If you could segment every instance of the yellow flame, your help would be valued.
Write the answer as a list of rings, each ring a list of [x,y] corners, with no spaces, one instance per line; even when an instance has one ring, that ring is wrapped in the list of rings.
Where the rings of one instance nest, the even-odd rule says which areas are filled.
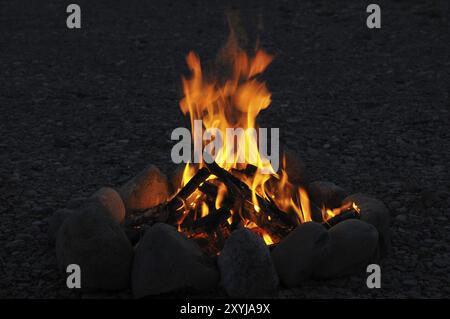
[[[304,222],[308,222],[312,220],[311,218],[311,214],[309,198],[306,191],[301,187],[299,187],[298,190],[299,192],[300,202],[302,209],[303,214]]]
[[[326,211],[328,216],[333,217],[337,216],[336,215],[331,209],[327,209]]]
[[[184,187],[195,174],[195,170],[193,166],[188,162],[185,167],[183,171],[182,180],[182,186]]]
[[[208,205],[204,202],[202,202],[201,211],[201,217],[204,217],[208,215],[209,211]]]
[[[225,184],[221,183],[220,185],[219,183],[217,195],[215,202],[215,208],[218,209],[220,208],[223,201],[225,197],[227,190]]]
[[[262,213],[258,197],[273,201],[277,207],[286,212],[292,212],[296,214],[300,223],[311,221],[311,210],[309,198],[305,189],[290,182],[286,169],[286,156],[282,161],[282,168],[279,173],[275,172],[268,159],[261,155],[259,151],[256,118],[261,111],[269,107],[271,100],[271,95],[265,83],[259,80],[256,76],[265,71],[273,59],[271,55],[260,49],[250,56],[240,49],[232,31],[230,36],[225,46],[218,56],[219,60],[217,64],[223,67],[226,72],[219,71],[215,74],[204,74],[200,59],[193,51],[187,55],[186,60],[190,72],[190,76],[183,76],[182,81],[184,97],[179,104],[182,112],[190,117],[192,137],[198,143],[198,136],[204,148],[206,143],[200,136],[204,130],[213,129],[221,133],[222,141],[222,148],[214,149],[215,161],[219,166],[228,171],[238,170],[248,164],[256,166],[256,173],[252,176],[243,175],[238,176],[250,189],[252,193],[251,197],[254,210],[258,213]],[[209,212],[208,206],[204,202],[195,206],[196,201],[202,201],[204,197],[197,189],[188,199],[184,208],[191,206],[201,210],[201,217],[206,216]],[[193,165],[188,163],[184,169],[181,189],[205,163],[200,163]],[[224,184],[215,182],[218,190],[214,205],[218,210],[223,203],[227,190]],[[325,221],[337,212],[323,208],[322,213]],[[267,244],[272,244],[275,240],[265,231],[262,236]],[[248,228],[254,228],[259,227],[255,223],[244,219],[244,225]],[[229,128],[237,129],[231,138],[227,138],[227,132]],[[202,128],[196,127],[195,120],[202,120]],[[238,208],[235,213],[239,214],[242,219],[242,208]],[[208,178],[214,184],[215,175]],[[272,174],[261,174],[262,169]],[[233,218],[226,219],[231,224]],[[211,140],[216,137],[212,135]]]
[[[352,202],[352,206],[357,213],[360,214],[361,212],[360,208],[359,208],[355,202]]]
[[[348,209],[353,208],[359,215],[360,213],[360,209],[357,205],[356,203],[350,201],[344,203],[339,207],[331,209],[324,206],[322,206],[322,218],[324,221],[328,221],[329,219],[334,217],[340,214],[345,211],[350,210]]]
[[[268,107],[271,101],[271,95],[264,82],[258,80],[254,77],[265,70],[272,60],[272,56],[259,49],[254,56],[250,57],[238,47],[236,39],[231,36],[221,54],[222,60],[232,71],[230,76],[224,81],[219,81],[219,75],[212,78],[204,76],[199,57],[191,51],[186,59],[191,74],[190,78],[182,77],[184,97],[180,102],[180,108],[184,114],[189,114],[191,122],[191,129],[195,128],[194,121],[202,119],[203,129],[217,129],[223,138],[222,149],[214,150],[216,155],[215,161],[222,167],[226,169],[236,168],[240,162],[250,163],[260,168],[265,168],[273,172],[269,160],[261,157],[258,147],[256,129],[256,118],[260,111]],[[228,128],[237,128],[236,135],[226,138]],[[200,133],[193,131],[193,138]]]
[[[270,245],[274,243],[272,239],[269,235],[270,234],[264,233],[263,234],[263,240],[265,241],[266,245]]]

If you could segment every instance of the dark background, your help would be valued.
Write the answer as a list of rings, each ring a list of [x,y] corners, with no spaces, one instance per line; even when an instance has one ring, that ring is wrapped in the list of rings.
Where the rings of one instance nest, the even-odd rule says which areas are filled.
[[[393,249],[382,265],[382,289],[368,290],[364,273],[330,281],[310,281],[300,288],[280,291],[280,297],[342,298],[351,297],[450,297],[450,229],[449,214],[450,198],[448,162],[450,158],[449,69],[449,9],[447,1],[376,1],[382,7],[382,29],[370,31],[365,25],[367,1],[250,1],[243,5],[238,1],[76,1],[82,9],[82,29],[66,29],[66,7],[70,1],[20,1],[2,0],[0,6],[0,297],[77,297],[81,294],[65,289],[65,278],[57,271],[54,247],[47,242],[46,218],[72,198],[86,196],[105,185],[118,186],[151,162],[169,174],[175,169],[170,160],[170,134],[175,127],[187,125],[177,104],[181,96],[180,75],[186,71],[184,59],[189,50],[198,52],[204,61],[212,58],[228,36],[224,11],[231,8],[239,10],[250,41],[256,38],[256,23],[261,16],[265,28],[260,33],[262,47],[277,56],[265,76],[273,101],[271,107],[262,113],[260,124],[265,127],[280,127],[283,143],[298,152],[312,178],[331,181],[354,192],[367,192],[384,201],[390,209],[392,217]]]

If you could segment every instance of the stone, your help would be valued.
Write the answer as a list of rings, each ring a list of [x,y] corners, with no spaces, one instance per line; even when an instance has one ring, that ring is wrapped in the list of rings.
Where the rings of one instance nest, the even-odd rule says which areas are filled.
[[[297,286],[305,280],[309,278],[315,266],[321,263],[330,253],[330,240],[328,231],[320,224],[315,222],[307,222],[300,225],[294,230],[277,245],[271,253],[274,264],[281,282],[284,286],[289,288]]]
[[[331,248],[330,253],[313,271],[313,276],[317,278],[335,278],[351,274],[364,268],[374,259],[377,252],[378,242],[378,233],[376,228],[372,225],[358,219],[348,219],[332,227],[329,231],[330,242]]]
[[[82,272],[81,281],[81,289],[89,291],[94,290],[121,290],[129,287],[131,266],[133,255],[133,248],[118,223],[110,216],[100,209],[98,205],[85,205],[82,209],[70,215],[63,223],[58,232],[56,243],[56,252],[59,268],[65,273],[66,267],[70,264],[76,264],[80,266]]]
[[[288,176],[288,181],[296,185],[302,185],[307,182],[306,165],[301,161],[298,155],[293,151],[288,149],[284,149],[284,156],[283,160],[285,161],[285,170]]]
[[[338,186],[331,182],[321,181],[316,181],[308,184],[308,194],[310,198],[315,204],[321,208],[323,207],[330,208],[336,208],[341,206],[342,202],[349,194],[342,188]]]
[[[169,193],[169,185],[166,177],[155,165],[150,165],[135,177],[120,188],[119,192],[122,198],[127,213],[134,211],[144,210],[155,206],[168,199]]]
[[[67,217],[68,218],[72,213],[73,215],[74,211],[69,209],[63,208],[65,209],[60,209],[56,210],[48,220],[48,224],[47,233],[49,240],[51,243],[55,243],[58,232],[61,226]]]
[[[221,284],[230,297],[245,298],[271,296],[277,291],[279,280],[268,248],[261,237],[245,228],[241,228],[232,232],[229,238],[225,241],[225,245],[218,258],[218,263],[221,276]]]
[[[391,247],[390,217],[389,211],[385,204],[381,201],[377,199],[361,193],[357,193],[349,196],[343,202],[354,201],[360,210],[360,219],[376,227],[378,231],[379,235],[379,257],[385,256],[389,251]]]
[[[123,223],[125,216],[125,207],[121,197],[118,192],[117,192],[112,188],[106,187],[101,188],[88,199],[87,202],[97,202],[103,207],[105,212],[108,214],[115,220],[119,223]]]
[[[162,223],[157,223],[149,229],[136,247],[132,270],[132,289],[134,297],[138,298],[186,289],[201,291],[211,290],[217,286],[219,279],[219,274],[216,266],[213,260],[205,255],[194,241],[189,240],[172,226]]]

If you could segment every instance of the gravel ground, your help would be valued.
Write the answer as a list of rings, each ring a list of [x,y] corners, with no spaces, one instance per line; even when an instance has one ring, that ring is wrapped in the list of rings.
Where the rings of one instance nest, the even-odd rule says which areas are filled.
[[[228,5],[216,0],[172,3],[168,1],[77,1],[82,9],[82,30],[68,30],[65,26],[65,3],[53,0],[44,3],[8,0],[0,3],[0,216],[0,298],[81,297],[65,287],[65,278],[57,271],[54,249],[47,241],[45,219],[72,198],[89,195],[103,185],[118,186],[148,164],[153,163],[169,174],[174,168],[170,161],[170,131],[187,123],[178,107],[180,96],[180,73],[185,72],[184,57],[190,49],[211,59],[227,35],[223,12]],[[262,127],[280,127],[284,144],[296,150],[314,178],[331,181],[350,190],[367,192],[385,201],[392,213],[393,250],[382,264],[382,288],[371,290],[366,287],[364,273],[339,280],[306,282],[301,288],[281,291],[280,297],[338,298],[342,297],[433,298],[450,296],[450,224],[449,219],[450,191],[449,68],[448,1],[379,1],[382,11],[382,29],[370,30],[365,27],[365,3],[357,1],[328,4],[324,1],[253,1],[240,10],[247,26],[263,16],[264,26],[261,36],[263,47],[277,56],[266,75],[268,85],[273,94],[273,105],[261,115]]]

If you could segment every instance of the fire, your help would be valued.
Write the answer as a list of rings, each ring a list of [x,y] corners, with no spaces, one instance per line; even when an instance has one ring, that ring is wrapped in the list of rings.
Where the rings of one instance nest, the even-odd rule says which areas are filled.
[[[227,72],[212,74],[205,74],[199,56],[192,52],[188,54],[186,60],[190,73],[190,77],[182,77],[182,81],[184,97],[180,102],[181,111],[190,117],[193,140],[198,139],[201,132],[194,122],[202,119],[203,129],[213,129],[219,131],[223,137],[229,128],[242,129],[243,134],[238,134],[231,140],[222,141],[221,149],[211,149],[215,155],[215,161],[220,167],[233,174],[250,164],[256,167],[256,172],[251,176],[239,173],[239,179],[247,185],[251,191],[254,211],[258,214],[264,214],[258,198],[263,198],[272,202],[282,211],[287,213],[291,212],[297,219],[298,224],[311,221],[311,211],[310,202],[306,190],[291,183],[285,169],[286,161],[283,157],[282,166],[279,173],[275,171],[269,160],[262,155],[258,147],[256,130],[257,126],[256,120],[259,113],[271,105],[271,94],[265,83],[257,78],[267,69],[274,57],[260,48],[251,57],[240,48],[232,31],[229,39],[219,55],[218,64]],[[199,207],[201,218],[211,213],[211,208],[205,203],[203,194],[197,190],[188,197],[182,208],[185,212],[191,208]],[[238,214],[243,221],[243,225],[248,228],[257,230],[268,246],[278,241],[269,233],[244,217],[242,210],[231,210],[231,216],[227,218],[228,224],[233,224],[233,215]],[[198,164],[187,164],[184,170],[180,189],[185,186],[200,168],[204,167],[206,163],[202,162]],[[212,208],[220,209],[228,191],[223,183],[218,182],[217,196]],[[212,175],[208,178],[207,182],[213,182],[216,177]],[[234,145],[244,146],[236,149]],[[271,174],[262,174],[263,170]]]
[[[223,200],[224,200],[226,192],[227,192],[226,186],[224,184],[220,184],[218,188],[218,192],[215,203],[215,208],[218,209],[220,208]]]
[[[273,244],[273,242],[271,238],[267,233],[263,233],[263,239],[267,245],[269,245]]]
[[[322,217],[323,221],[327,221],[332,218],[342,213],[343,212],[348,210],[352,208],[355,211],[359,214],[360,214],[360,209],[355,202],[346,202],[339,207],[331,209],[324,206],[322,208]]]

